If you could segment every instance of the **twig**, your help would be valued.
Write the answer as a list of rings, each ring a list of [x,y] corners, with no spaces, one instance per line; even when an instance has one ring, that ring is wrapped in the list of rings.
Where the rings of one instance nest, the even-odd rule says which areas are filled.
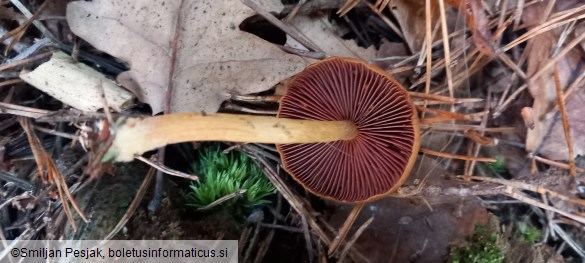
[[[565,169],[570,169],[570,165],[568,164],[555,161],[551,160],[535,155],[531,154],[527,157],[543,163],[560,168]],[[585,168],[575,167],[575,170],[578,172],[585,172]]]
[[[65,138],[73,140],[78,140],[79,138],[79,136],[67,133],[45,128],[44,127],[40,127],[35,125],[34,128],[36,130],[49,134]]]
[[[477,98],[455,98],[447,96],[443,96],[435,94],[428,94],[416,92],[409,92],[409,95],[415,98],[419,98],[428,100],[432,100],[450,103],[472,103],[479,102],[483,101],[483,99]]]
[[[468,161],[491,162],[495,162],[498,161],[492,158],[478,157],[452,154],[440,152],[421,147],[419,150],[422,153],[436,156],[441,157],[453,159],[458,159]]]
[[[150,160],[144,157],[140,156],[136,156],[135,158],[166,174],[167,174],[187,179],[194,181],[198,181],[198,177],[196,175],[192,175],[181,172],[170,168],[166,166],[158,161],[154,160]]]
[[[556,198],[569,202],[580,205],[585,207],[585,200],[573,198],[551,190],[544,188],[544,187],[532,185],[521,181],[509,180],[497,178],[477,176],[471,176],[472,179],[482,181],[495,183],[518,189],[526,190]],[[456,176],[456,178],[465,178],[465,176]]]
[[[265,172],[266,176],[272,183],[276,188],[281,195],[285,198],[294,210],[300,215],[307,217],[307,222],[311,228],[327,246],[330,244],[331,240],[324,230],[320,227],[311,215],[307,208],[299,199],[286,185],[282,179],[276,173],[273,167],[263,158],[258,158],[258,151],[262,151],[252,145],[246,144],[242,146],[242,150],[246,152],[251,156],[255,157],[254,160],[259,163]]]
[[[305,4],[306,0],[302,0],[298,1],[288,15],[286,16],[285,21],[286,22],[288,23],[293,19],[300,9],[301,6]]]
[[[324,57],[326,53],[316,45],[309,40],[300,32],[296,29],[283,23],[283,22],[279,20],[271,14],[258,4],[253,1],[255,0],[241,0],[244,4],[256,12],[261,16],[277,27],[282,30],[294,39],[305,47],[312,51],[323,54]]]
[[[570,51],[576,46],[580,44],[584,39],[585,41],[585,34],[581,34],[570,42],[556,55],[552,58],[543,66],[539,68],[539,70],[530,77],[529,82],[533,81],[540,77],[544,74],[548,72],[552,67],[556,65],[558,61],[564,57]]]
[[[485,134],[484,130],[487,126],[488,118],[489,115],[485,114],[482,119],[480,125],[482,129],[476,138],[478,137],[482,139]],[[472,174],[474,169],[475,169],[476,161],[474,160],[472,161],[467,161],[466,164],[466,168],[465,173],[466,175],[470,175]],[[484,108],[485,112],[489,112],[489,108],[491,104],[492,98],[492,90],[491,85],[488,89],[487,96],[487,100]],[[473,157],[477,157],[478,156],[480,151],[483,144],[481,143],[473,143],[475,144],[470,144],[472,148],[470,148],[473,152]],[[474,134],[473,131],[468,131],[465,133],[470,134]]]
[[[0,82],[0,87],[8,86],[11,85],[24,82],[22,79],[12,79],[8,80]]]
[[[47,152],[42,147],[39,139],[34,132],[30,119],[24,118],[20,118],[19,121],[23,129],[25,130],[37,166],[38,172],[44,183],[48,183],[57,187],[60,199],[63,205],[63,207],[74,230],[76,230],[77,226],[74,219],[67,200],[67,198],[84,222],[89,222],[85,216],[70,192],[64,177],[60,171],[56,166],[53,160]]]
[[[338,234],[330,245],[329,248],[328,253],[327,253],[329,256],[334,255],[345,240],[345,238],[353,225],[359,214],[363,208],[365,204],[366,203],[361,203],[355,205],[350,213],[346,219]]]
[[[416,107],[418,111],[423,112],[429,113],[437,115],[441,118],[454,120],[458,120],[481,121],[480,117],[486,116],[489,112],[488,110],[480,112],[473,113],[467,114],[463,114],[454,112],[435,109],[422,107],[417,105]],[[433,121],[425,121],[425,119],[429,120],[434,118],[422,118],[420,123],[430,123]],[[488,105],[489,107],[489,103],[486,103],[486,109]]]
[[[445,66],[448,84],[449,94],[450,98],[454,96],[453,78],[451,68],[451,58],[449,41],[447,24],[446,17],[446,12],[444,0],[439,0],[439,10],[441,22],[442,35],[443,39],[443,44],[445,55]],[[451,110],[453,111],[454,108],[452,104]]]
[[[261,223],[261,226],[267,228],[279,229],[282,230],[294,233],[304,233],[304,230],[302,229],[297,228],[288,226],[280,225],[275,224]]]
[[[585,13],[577,16],[572,16],[585,10],[585,6],[579,6],[572,9],[559,12],[557,16],[553,15],[551,19],[544,23],[538,25],[514,40],[509,43],[505,46],[498,49],[496,52],[499,53],[507,52],[514,47],[536,36],[556,28],[575,21],[585,18]]]
[[[250,95],[242,95],[230,93],[227,93],[226,95],[228,99],[232,100],[248,102],[278,102],[281,100],[282,96],[278,95],[258,96]]]
[[[344,260],[349,250],[369,225],[373,222],[374,218],[375,217],[370,217],[364,224],[359,227],[352,237],[347,243],[340,256],[337,262],[340,263],[344,262]]]
[[[431,0],[425,0],[425,46],[426,66],[426,70],[427,74],[425,74],[425,94],[428,95],[430,94],[431,79],[432,63],[432,34],[431,29],[432,25]],[[426,102],[424,106],[426,107]]]
[[[278,45],[276,45],[277,47],[286,52],[300,56],[313,59],[321,59],[326,58],[326,54],[323,53],[306,50],[296,48],[288,46]]]
[[[553,221],[552,223],[551,221],[551,229],[555,232],[582,258],[585,258],[585,250],[578,245],[560,226]]]
[[[32,23],[38,28],[45,37],[49,39],[54,43],[60,44],[60,41],[56,39],[48,29],[41,22],[36,20],[36,19],[40,14],[41,9],[40,7],[34,15],[18,0],[11,0],[12,4],[16,7],[29,19],[34,19]]]
[[[483,131],[488,132],[515,132],[519,130],[519,127],[489,127],[484,129],[479,125],[452,124],[432,123],[434,124],[421,124],[421,129],[432,129],[450,131],[473,130]]]
[[[520,24],[522,15],[524,8],[525,1],[523,0],[519,0],[517,3],[517,7],[515,17],[514,25],[514,29],[517,29]]]
[[[0,71],[4,71],[4,70],[22,65],[38,60],[45,58],[52,55],[53,54],[52,50],[47,52],[41,53],[24,59],[15,61],[0,65]]]
[[[308,254],[309,262],[312,262],[314,257],[314,253],[312,244],[312,240],[310,231],[308,226],[307,221],[305,217],[301,216],[301,222],[304,236],[305,240],[305,243]]]
[[[521,86],[515,91],[502,103],[495,109],[493,114],[494,118],[495,118],[499,117],[502,113],[508,106],[509,104],[515,100],[517,96],[528,88],[528,84],[524,84]]]
[[[217,206],[232,199],[237,197],[241,197],[247,190],[248,189],[239,189],[234,192],[221,197],[211,203],[205,207],[197,208],[197,210],[207,210]]]
[[[234,110],[237,111],[254,114],[263,115],[268,115],[273,116],[277,115],[278,112],[277,111],[269,110],[258,110],[252,109],[245,107],[237,105],[230,103],[228,103],[224,105],[224,109]]]
[[[512,188],[508,188],[504,190],[504,194],[505,194],[513,198],[517,199],[526,203],[543,209],[552,211],[574,220],[582,224],[585,224],[585,218],[580,216],[575,215],[561,210],[557,208],[544,204],[533,199],[517,191]]]
[[[0,103],[0,113],[7,113],[22,116],[33,118],[40,118],[52,112],[44,110],[29,107],[12,104],[1,102]]]
[[[98,92],[100,96],[100,99],[103,105],[103,109],[106,116],[107,121],[112,124],[115,123],[112,117],[112,115],[110,111],[109,103],[108,103],[103,85],[102,80],[100,79],[98,84],[97,85]]]
[[[123,216],[118,223],[114,228],[104,239],[104,240],[99,243],[103,244],[114,237],[124,226],[130,219],[141,202],[149,187],[151,183],[153,177],[156,170],[151,167],[148,172],[140,186],[135,196],[130,205]]]
[[[568,156],[570,171],[571,176],[576,176],[576,168],[575,164],[573,146],[570,127],[566,109],[565,106],[564,96],[560,78],[557,64],[555,64],[554,76],[556,93],[556,99],[562,119],[562,123],[565,137],[568,149],[569,156]]]

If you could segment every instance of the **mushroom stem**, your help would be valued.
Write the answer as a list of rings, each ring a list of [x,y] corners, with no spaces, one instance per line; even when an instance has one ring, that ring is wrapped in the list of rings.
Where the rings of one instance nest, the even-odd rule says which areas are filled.
[[[220,141],[285,144],[327,142],[343,140],[350,140],[357,136],[357,128],[352,121],[323,121],[290,119],[273,117],[229,114],[177,113],[145,118],[130,118],[117,127],[112,145],[103,160],[131,161],[135,155],[170,144],[193,141]]]

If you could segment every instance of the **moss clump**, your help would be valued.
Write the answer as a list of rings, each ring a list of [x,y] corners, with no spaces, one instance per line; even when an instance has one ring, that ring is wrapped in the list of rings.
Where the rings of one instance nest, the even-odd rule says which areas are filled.
[[[249,157],[242,153],[235,151],[225,154],[221,151],[219,147],[209,147],[200,152],[200,162],[192,167],[195,172],[200,178],[200,184],[192,183],[190,187],[192,191],[187,194],[188,205],[198,207],[205,207],[223,197],[237,193],[241,190],[247,190],[243,194],[242,198],[232,198],[222,203],[222,206],[233,205],[240,200],[244,200],[244,205],[252,207],[270,203],[267,197],[276,191],[274,187],[259,168]]]
[[[518,229],[520,236],[522,240],[523,241],[527,243],[533,243],[537,241],[540,237],[541,233],[539,229],[533,226],[523,222],[519,222],[518,225]]]
[[[504,257],[501,249],[498,244],[498,233],[494,232],[490,233],[486,227],[478,224],[475,228],[473,237],[466,246],[451,249],[449,262],[456,263],[498,263],[503,262]]]

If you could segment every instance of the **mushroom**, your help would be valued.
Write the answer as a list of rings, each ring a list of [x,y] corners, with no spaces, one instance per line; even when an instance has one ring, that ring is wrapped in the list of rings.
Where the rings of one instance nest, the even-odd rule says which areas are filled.
[[[287,92],[281,100],[278,116],[274,117],[226,114],[177,113],[141,119],[129,118],[115,130],[115,138],[105,158],[120,161],[130,161],[136,155],[169,144],[191,141],[222,141],[276,144],[285,168],[294,179],[315,195],[338,202],[356,204],[354,210],[330,248],[331,253],[343,238],[364,204],[381,198],[395,191],[407,178],[415,162],[420,147],[419,122],[416,109],[408,92],[385,71],[357,59],[333,57],[313,64],[297,75],[287,84]]]
[[[419,149],[419,126],[416,110],[408,93],[388,74],[382,70],[357,59],[332,57],[313,64],[297,75],[289,82],[287,92],[281,100],[278,117],[225,114],[177,113],[145,118],[129,118],[116,128],[115,137],[104,160],[130,161],[138,154],[170,144],[191,141],[222,141],[277,144],[285,167],[292,177],[314,194],[328,199],[346,203],[362,203],[376,200],[394,191],[404,182],[414,163]]]

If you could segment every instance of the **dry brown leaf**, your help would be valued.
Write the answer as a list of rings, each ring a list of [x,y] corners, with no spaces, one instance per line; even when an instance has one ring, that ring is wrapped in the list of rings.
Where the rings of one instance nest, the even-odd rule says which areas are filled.
[[[480,52],[490,58],[494,56],[494,48],[490,41],[491,39],[491,33],[489,25],[489,20],[485,13],[481,0],[446,0],[447,3],[461,12],[465,12],[467,24],[472,34],[472,38],[477,47]]]
[[[294,27],[309,39],[329,56],[352,57],[361,59],[365,61],[370,61],[374,59],[376,54],[376,50],[373,46],[366,49],[358,46],[354,40],[343,40],[336,31],[334,26],[328,20],[326,16],[311,16],[297,15],[289,24]],[[298,42],[290,38],[287,41],[287,45],[301,49],[305,49]]]
[[[420,51],[425,40],[426,27],[425,6],[425,0],[398,0],[392,2],[390,9],[398,21],[407,44],[412,52]],[[437,2],[433,0],[431,3],[431,14],[433,14],[432,23],[430,23],[434,26],[439,18],[436,14],[437,6]]]
[[[19,24],[23,24],[27,19],[25,16],[20,13],[16,12],[15,11],[13,8],[6,7],[4,6],[0,6],[0,17],[2,17],[4,19],[14,20],[18,22]]]
[[[163,111],[168,87],[172,84],[172,95],[171,112],[197,111],[216,112],[225,98],[225,92],[244,94],[265,91],[280,81],[295,74],[304,68],[307,64],[302,58],[285,53],[276,46],[248,33],[239,30],[239,24],[255,13],[239,1],[227,0],[175,1],[153,0],[145,1],[95,0],[91,2],[80,1],[69,3],[67,11],[67,18],[73,32],[97,48],[126,61],[130,64],[131,70],[118,75],[118,81],[136,94],[138,98],[151,105],[154,114]],[[174,40],[176,28],[178,28],[176,60],[173,59],[171,46]],[[173,67],[172,81],[168,80]]]
[[[553,75],[554,67],[546,73],[529,83],[529,91],[534,99],[532,109],[535,122],[534,129],[529,129],[527,134],[526,143],[527,150],[531,152],[538,149],[539,153],[549,159],[556,160],[567,160],[569,156],[566,142],[560,117],[554,113],[550,113],[555,104],[555,85]],[[531,76],[540,70],[543,66],[549,62],[552,55],[552,51],[563,29],[561,28],[543,33],[533,38],[528,41],[529,54],[527,58],[527,75]],[[575,95],[565,102],[571,131],[575,156],[585,154],[585,110],[582,106],[585,102],[585,90],[581,89]],[[577,48],[573,48],[570,52],[558,61],[559,76],[562,88],[567,88],[574,80],[585,64],[585,59]],[[542,17],[546,3],[526,7],[523,13],[523,22],[527,24],[538,24]],[[565,43],[570,42],[570,38]]]
[[[82,63],[74,62],[70,56],[61,52],[55,52],[50,61],[43,63],[34,70],[29,72],[25,71],[21,72],[20,78],[29,84],[45,92],[51,96],[68,105],[85,112],[93,112],[105,107],[100,91],[99,86],[101,85],[103,89],[104,95],[109,107],[119,112],[124,108],[124,104],[128,103],[133,99],[133,95],[126,90],[118,86],[112,81],[106,78],[103,74],[88,66]]]

